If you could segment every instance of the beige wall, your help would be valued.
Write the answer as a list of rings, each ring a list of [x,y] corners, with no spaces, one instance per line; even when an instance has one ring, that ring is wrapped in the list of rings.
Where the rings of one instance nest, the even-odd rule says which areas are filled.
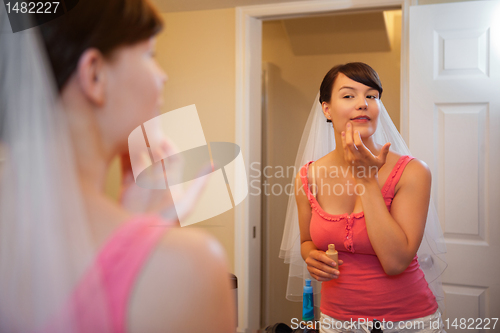
[[[197,109],[207,142],[221,141],[234,142],[235,112],[235,9],[230,9],[169,13],[162,14],[166,24],[164,31],[158,36],[156,49],[157,59],[169,77],[165,87],[163,113],[192,104],[196,104]],[[234,271],[234,211],[230,210],[220,215],[192,226],[203,228],[218,238],[226,250],[228,257],[231,271]]]

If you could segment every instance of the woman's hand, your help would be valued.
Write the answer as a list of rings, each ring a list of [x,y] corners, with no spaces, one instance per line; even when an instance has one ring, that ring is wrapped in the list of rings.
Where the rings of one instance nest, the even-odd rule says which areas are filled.
[[[163,189],[152,189],[140,187],[135,181],[132,170],[131,158],[128,153],[121,156],[123,181],[120,199],[122,206],[130,212],[137,213],[157,214],[166,220],[178,220],[183,221],[194,209],[207,184],[208,179],[202,176],[206,175],[213,171],[212,165],[208,162],[204,164],[199,165],[195,178],[189,182],[189,186],[183,187],[177,186],[173,188]],[[184,171],[184,159],[178,153],[177,149],[167,137],[162,136],[156,140],[161,140],[157,151],[152,151],[152,155],[163,156],[169,156],[163,163],[156,163],[152,165],[150,156],[135,156],[135,161],[149,167],[149,171],[148,175],[150,184],[165,183],[165,174],[168,178],[168,184],[178,184],[183,183]]]
[[[167,219],[177,219],[170,190],[162,189],[149,189],[138,186],[135,181],[132,169],[131,157],[128,152],[121,155],[122,175],[122,188],[120,197],[120,201],[123,207],[129,211],[135,213],[143,213],[160,214]],[[134,166],[141,170],[146,168],[150,168],[149,177],[149,182],[152,184],[160,183],[164,185],[165,181],[164,171],[161,164],[157,163],[153,165],[149,154],[144,152],[139,156],[132,156],[136,164]],[[165,136],[161,136],[157,139],[159,143],[158,147],[155,151],[151,151],[151,155],[164,156],[175,156],[177,151],[174,145]],[[177,166],[177,164],[183,164],[177,159],[168,164],[164,164],[167,170]]]
[[[349,122],[346,126],[346,131],[342,131],[342,142],[344,150],[344,156],[347,163],[354,166],[356,171],[352,176],[356,179],[367,178],[372,178],[376,176],[380,168],[385,164],[391,143],[386,143],[382,148],[379,155],[375,156],[364,144],[361,138],[359,131],[353,131],[353,125]],[[374,174],[373,169],[377,169]]]
[[[331,280],[338,277],[340,273],[336,265],[335,261],[331,259],[326,255],[324,251],[316,250],[311,250],[308,256],[305,261],[307,265],[307,268],[311,276],[315,279],[322,282]],[[339,265],[343,264],[343,260],[339,260]]]

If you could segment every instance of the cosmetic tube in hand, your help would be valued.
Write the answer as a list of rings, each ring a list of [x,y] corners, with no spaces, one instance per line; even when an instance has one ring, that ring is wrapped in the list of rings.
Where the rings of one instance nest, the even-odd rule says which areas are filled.
[[[335,269],[339,270],[339,263],[338,256],[338,252],[339,251],[335,250],[335,245],[333,244],[329,244],[328,246],[328,250],[326,251],[326,255],[331,259],[335,261],[336,263]]]

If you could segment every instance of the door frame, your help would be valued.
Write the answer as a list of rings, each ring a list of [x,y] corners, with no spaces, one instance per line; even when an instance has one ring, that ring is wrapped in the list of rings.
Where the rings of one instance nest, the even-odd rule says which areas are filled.
[[[418,0],[312,0],[273,4],[236,7],[236,56],[235,141],[241,148],[248,175],[250,170],[249,161],[261,163],[262,125],[261,109],[262,39],[262,21],[282,19],[352,10],[366,10],[399,7],[402,11],[401,62],[401,82],[400,127],[403,138],[408,142],[409,114],[408,98],[409,68],[409,7],[418,4]],[[234,272],[238,279],[238,332],[251,333],[260,328],[261,299],[261,195],[251,195],[235,208]]]

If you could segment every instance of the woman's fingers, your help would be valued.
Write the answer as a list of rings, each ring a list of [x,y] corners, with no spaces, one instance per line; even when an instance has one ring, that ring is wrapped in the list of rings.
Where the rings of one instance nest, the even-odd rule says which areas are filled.
[[[389,152],[391,144],[392,143],[388,142],[382,148],[380,153],[377,157],[382,164],[382,165],[385,164],[387,156]]]
[[[346,130],[341,133],[342,144],[344,151],[344,157],[348,165],[352,165],[358,168],[369,168],[373,166],[377,167],[378,170],[385,164],[387,156],[389,152],[390,143],[386,143],[382,148],[379,155],[375,156],[364,144],[359,131],[354,129],[350,122],[346,124]]]
[[[309,272],[312,278],[313,278],[318,281],[322,282],[326,282],[331,280],[334,278],[325,278],[317,275],[311,272]]]
[[[375,158],[375,156],[367,149],[362,140],[359,131],[354,131],[352,124],[348,123],[346,126],[345,136],[343,142],[345,141],[344,149],[347,162],[355,163],[356,159],[358,161],[365,160],[368,158]]]
[[[342,133],[342,141],[347,162],[360,161],[366,161],[370,164],[371,159],[371,163],[380,164],[380,168],[384,163],[385,165],[386,158],[389,152],[390,143],[386,143],[381,150],[380,154],[376,156],[365,146],[362,140],[361,135],[359,131],[355,131],[349,122],[346,126],[346,131]]]
[[[344,151],[344,156],[346,160],[349,160],[351,155],[348,146],[347,148],[346,139],[346,133],[344,130],[342,133],[342,143]]]
[[[309,255],[306,259],[307,268],[312,277],[319,281],[328,281],[335,278],[338,278],[340,273],[336,266],[334,269],[335,262],[327,256],[324,251],[314,250],[316,251],[311,251]],[[339,261],[339,265],[342,263]]]
[[[361,138],[360,133],[359,131],[355,131],[353,134],[353,141],[357,148],[357,156],[358,156],[360,160],[368,160],[375,157],[366,147],[363,142]]]
[[[345,139],[347,147],[351,150],[352,154],[353,153],[358,150],[357,149],[356,145],[354,144],[353,135],[353,129],[351,124],[349,122],[346,126],[346,132]]]
[[[312,251],[306,261],[307,264],[320,270],[329,274],[334,274],[334,275],[338,274],[338,271],[335,266],[336,264],[333,260],[328,257],[324,252],[318,251]]]
[[[321,281],[328,281],[335,278],[339,278],[337,274],[330,274],[323,271],[317,268],[308,265],[307,267],[309,272],[316,280]]]
[[[362,140],[360,136],[360,132],[358,130],[354,130],[356,131],[353,131],[353,141],[357,148],[358,148],[363,144]]]
[[[375,157],[371,152],[364,144],[361,138],[360,132],[355,130],[353,139],[358,151],[360,152],[360,155],[365,155],[366,157],[370,157],[375,158]]]
[[[350,161],[354,161],[354,156],[352,152],[352,148],[350,148],[347,144],[346,139],[347,135],[346,132],[343,132],[344,134],[342,138],[342,140],[344,151],[344,156],[346,161],[350,163],[352,162]]]
[[[337,263],[333,260],[327,256],[325,252],[319,252],[317,260],[322,262],[330,267],[333,267],[333,270],[329,270],[335,274],[337,273],[336,271],[338,270]]]
[[[334,274],[334,270],[333,267],[329,267],[329,266],[313,258],[309,257],[305,260],[309,270],[312,270],[315,274],[327,277]]]

